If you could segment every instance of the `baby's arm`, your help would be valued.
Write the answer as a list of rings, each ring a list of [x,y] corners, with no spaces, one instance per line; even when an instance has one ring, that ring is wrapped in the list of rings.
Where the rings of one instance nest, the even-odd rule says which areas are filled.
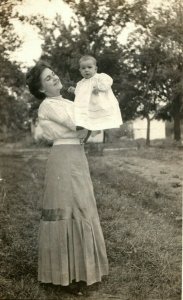
[[[104,73],[101,73],[96,80],[93,87],[93,92],[94,94],[98,94],[100,92],[105,92],[110,89],[113,83],[113,79],[108,75]]]

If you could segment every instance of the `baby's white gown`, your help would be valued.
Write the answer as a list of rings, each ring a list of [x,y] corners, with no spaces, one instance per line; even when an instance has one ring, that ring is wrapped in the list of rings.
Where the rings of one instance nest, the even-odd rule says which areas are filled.
[[[83,78],[77,85],[75,91],[75,99],[74,103],[75,115],[75,123],[77,126],[81,126],[90,130],[101,130],[115,128],[119,128],[122,123],[122,119],[118,101],[114,95],[111,87],[113,82],[112,78],[108,75],[104,73],[96,73],[94,76],[88,79]],[[99,92],[98,94],[93,94],[93,88],[94,86],[98,88]]]

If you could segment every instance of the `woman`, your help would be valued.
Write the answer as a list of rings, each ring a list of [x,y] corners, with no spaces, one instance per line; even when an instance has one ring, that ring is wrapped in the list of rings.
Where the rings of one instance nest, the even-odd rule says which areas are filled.
[[[58,285],[66,286],[70,285],[73,281],[77,282],[84,281],[88,285],[101,281],[101,277],[108,274],[108,264],[104,240],[99,219],[88,166],[81,138],[84,139],[87,134],[86,130],[77,131],[73,121],[73,102],[62,98],[60,92],[62,85],[58,77],[45,62],[40,62],[27,73],[27,83],[32,94],[39,99],[43,100],[38,111],[39,122],[45,139],[53,141],[53,146],[49,155],[46,171],[44,193],[42,208],[42,214],[40,223],[39,240],[38,280],[44,283],[52,283]]]

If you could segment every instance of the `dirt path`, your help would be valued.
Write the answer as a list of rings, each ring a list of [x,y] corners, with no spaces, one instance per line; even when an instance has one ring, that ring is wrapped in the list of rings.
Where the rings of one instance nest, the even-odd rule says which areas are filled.
[[[149,181],[155,182],[161,185],[164,185],[168,183],[169,186],[180,188],[182,184],[183,176],[183,161],[170,161],[168,162],[145,159],[137,157],[124,158],[120,158],[119,162],[117,162],[112,155],[109,159],[108,165],[110,166],[111,164],[120,170],[121,169],[126,169],[130,172],[132,173],[136,173],[137,175],[142,177]]]
[[[143,177],[147,179],[145,180],[157,182],[159,184],[167,184],[167,183],[173,186],[181,186],[181,184],[183,177],[183,172],[182,174],[183,167],[183,163],[177,162],[171,162],[167,163],[153,160],[144,159],[142,158],[132,157],[129,161],[124,159],[121,168],[126,167],[124,168],[128,168],[129,172],[135,173]]]

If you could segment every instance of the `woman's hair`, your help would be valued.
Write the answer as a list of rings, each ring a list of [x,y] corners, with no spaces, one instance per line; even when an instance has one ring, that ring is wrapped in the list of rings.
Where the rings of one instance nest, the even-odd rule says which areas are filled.
[[[36,65],[27,72],[26,77],[26,83],[28,86],[31,94],[35,96],[37,98],[41,100],[44,100],[46,97],[45,93],[40,91],[41,87],[42,89],[41,80],[41,75],[44,69],[47,68],[52,69],[49,65],[49,64],[43,61],[39,61]]]
[[[79,64],[81,64],[81,62],[91,60],[92,60],[95,66],[97,63],[96,59],[92,56],[88,55],[85,55],[81,57],[79,61]]]

